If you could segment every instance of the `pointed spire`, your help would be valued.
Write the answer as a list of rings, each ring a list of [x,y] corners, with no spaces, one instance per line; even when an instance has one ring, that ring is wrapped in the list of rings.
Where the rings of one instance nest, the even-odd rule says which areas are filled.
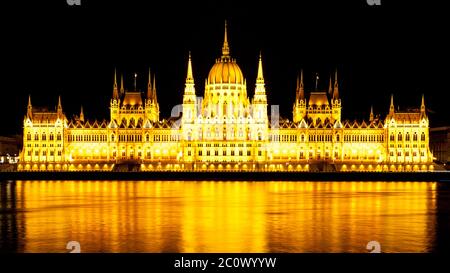
[[[338,81],[338,75],[337,70],[336,68],[335,75],[334,83],[333,94],[333,100],[335,100],[339,99]]]
[[[318,88],[319,74],[316,72],[315,90],[316,90],[317,92]]]
[[[422,94],[421,106],[420,109],[421,115],[425,115],[426,113],[426,108],[424,99],[424,95]]]
[[[29,94],[28,99],[27,113],[27,117],[31,117],[32,115],[32,106],[31,101],[31,97]]]
[[[120,94],[123,94],[124,92],[124,87],[123,74],[121,74],[121,81]]]
[[[84,115],[83,106],[81,106],[79,118],[80,121],[84,122]]]
[[[137,73],[134,73],[134,91],[137,92]]]
[[[57,110],[57,114],[60,115],[62,114],[62,107],[61,100],[61,96],[58,96],[58,103]]]
[[[332,78],[330,74],[329,84],[328,93],[331,97],[333,91],[332,86]]]
[[[395,110],[394,103],[394,97],[392,93],[391,95],[391,100],[390,104],[389,113],[390,115],[394,114]]]
[[[372,122],[374,120],[373,107],[372,105],[371,107],[369,121]]]
[[[299,92],[299,98],[300,100],[304,100],[305,96],[304,92],[303,75],[303,71],[302,69],[300,75]]]
[[[191,52],[189,51],[188,63],[187,74],[186,80],[186,84],[194,84],[194,80],[193,76],[192,67]]]
[[[264,84],[263,70],[262,65],[262,55],[260,51],[259,57],[258,70],[257,74],[257,78],[256,83],[259,84]]]
[[[151,99],[152,95],[152,91],[151,76],[151,71],[149,67],[148,81],[147,92],[147,100]]]
[[[152,83],[153,91],[153,100],[155,104],[157,104],[157,100],[156,85],[156,76],[154,73],[153,84]]]
[[[224,41],[222,49],[222,57],[228,57],[230,53],[230,50],[228,42],[227,33],[227,22],[225,19],[225,26],[224,37]]]
[[[117,82],[117,77],[116,68],[114,71],[114,80],[113,95],[113,99],[118,99],[119,97]]]

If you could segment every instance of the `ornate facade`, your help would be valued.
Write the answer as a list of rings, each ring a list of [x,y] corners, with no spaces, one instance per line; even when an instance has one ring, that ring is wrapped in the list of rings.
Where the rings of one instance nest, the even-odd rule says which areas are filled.
[[[275,106],[269,115],[261,54],[259,58],[257,78],[253,98],[249,97],[245,78],[235,59],[230,56],[226,25],[221,57],[216,60],[207,77],[203,96],[198,98],[193,73],[191,55],[189,55],[182,106],[170,119],[160,119],[155,80],[149,73],[148,86],[145,94],[136,90],[125,90],[122,77],[119,89],[115,72],[112,96],[110,103],[110,120],[90,121],[85,119],[82,108],[80,115],[70,120],[64,115],[60,98],[55,112],[34,108],[29,97],[27,113],[24,119],[23,141],[24,145],[20,155],[19,170],[74,170],[210,171],[433,171],[432,156],[429,149],[429,123],[423,97],[420,108],[416,111],[400,112],[395,110],[393,96],[386,119],[382,120],[371,111],[368,121],[341,121],[341,103],[337,74],[327,90],[315,90],[306,95],[303,80],[303,72],[297,79],[296,97],[293,107],[293,121],[279,118]]]

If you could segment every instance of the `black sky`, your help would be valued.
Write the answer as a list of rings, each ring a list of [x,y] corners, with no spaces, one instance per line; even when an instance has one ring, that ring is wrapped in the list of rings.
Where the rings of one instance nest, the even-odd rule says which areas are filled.
[[[0,113],[4,119],[0,135],[20,133],[28,95],[31,94],[33,105],[55,107],[58,95],[62,96],[63,107],[68,117],[78,113],[81,104],[88,119],[108,119],[114,68],[125,75],[126,86],[133,87],[132,73],[138,72],[138,87],[143,91],[146,87],[148,66],[156,73],[158,97],[161,109],[161,117],[169,117],[171,108],[181,102],[185,76],[188,50],[192,51],[193,65],[197,94],[203,95],[204,81],[215,59],[220,56],[224,19],[228,20],[231,51],[247,79],[249,96],[253,94],[259,50],[263,53],[264,71],[270,104],[280,104],[282,116],[290,118],[295,94],[296,75],[300,69],[304,69],[306,90],[314,88],[314,76],[316,72],[320,75],[320,88],[327,89],[329,74],[338,69],[344,119],[367,119],[371,104],[377,114],[385,115],[389,107],[390,94],[394,94],[395,101],[400,108],[419,107],[421,94],[425,96],[432,126],[449,125],[450,113],[447,98],[449,78],[448,27],[443,1],[414,3],[410,1],[384,1],[380,7],[368,6],[365,0],[319,1],[253,1],[166,1],[158,3],[154,1],[94,1],[82,0],[79,7],[68,6],[65,0],[19,2],[13,1],[3,4],[1,17],[2,33],[0,87],[3,98]]]

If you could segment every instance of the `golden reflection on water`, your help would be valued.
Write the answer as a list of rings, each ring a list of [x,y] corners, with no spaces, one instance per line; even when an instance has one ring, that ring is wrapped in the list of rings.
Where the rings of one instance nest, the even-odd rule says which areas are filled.
[[[19,220],[15,221],[19,248],[18,252],[69,252],[65,248],[68,241],[80,241],[82,252],[366,252],[366,243],[373,240],[380,242],[382,252],[425,252],[430,250],[435,230],[435,205],[436,183],[392,182],[181,182],[143,181],[135,182],[76,181],[18,181],[16,185],[15,210],[13,214]]]

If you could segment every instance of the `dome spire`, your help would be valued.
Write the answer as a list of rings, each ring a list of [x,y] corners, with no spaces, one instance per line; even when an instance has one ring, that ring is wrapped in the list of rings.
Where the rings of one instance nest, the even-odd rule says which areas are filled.
[[[230,53],[230,50],[228,42],[227,33],[227,22],[225,19],[225,26],[224,37],[224,41],[222,49],[222,58],[225,57],[229,57]]]
[[[259,58],[259,62],[258,67],[257,78],[256,82],[259,84],[264,84],[263,70],[262,65],[262,55],[260,51]]]
[[[189,51],[188,67],[186,80],[186,84],[193,84],[194,82],[192,69],[191,52]]]

